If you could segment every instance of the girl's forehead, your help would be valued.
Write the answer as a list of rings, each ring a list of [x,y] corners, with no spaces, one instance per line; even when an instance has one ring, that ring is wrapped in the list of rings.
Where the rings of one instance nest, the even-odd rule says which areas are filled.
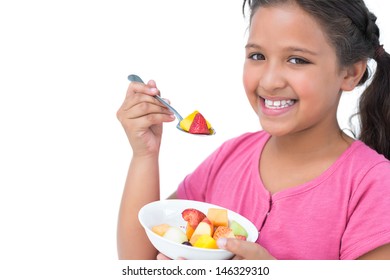
[[[257,9],[252,16],[251,21],[250,27],[251,27],[261,21],[261,25],[265,28],[270,25],[281,25],[286,23],[297,24],[301,23],[305,24],[309,23],[314,28],[320,28],[319,24],[314,17],[301,8],[296,4],[290,4],[286,3],[276,5],[264,6]]]
[[[323,29],[313,16],[310,15],[302,9],[297,4],[279,4],[281,5],[276,5],[261,7],[256,10],[252,17],[249,32],[249,39],[254,39],[263,40],[266,42],[271,39],[276,41],[293,40],[316,44],[325,42],[328,43],[327,37]]]

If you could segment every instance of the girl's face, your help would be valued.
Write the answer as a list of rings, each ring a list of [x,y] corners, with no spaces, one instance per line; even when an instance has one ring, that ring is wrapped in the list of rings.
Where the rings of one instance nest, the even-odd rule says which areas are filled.
[[[340,69],[334,48],[330,44],[318,23],[310,16],[296,5],[279,5],[271,7],[260,7],[255,13],[252,18],[246,52],[243,80],[246,93],[253,108],[259,116],[262,128],[276,137],[308,130],[314,128],[326,129],[330,127],[338,129],[336,114],[342,86],[346,71]]]

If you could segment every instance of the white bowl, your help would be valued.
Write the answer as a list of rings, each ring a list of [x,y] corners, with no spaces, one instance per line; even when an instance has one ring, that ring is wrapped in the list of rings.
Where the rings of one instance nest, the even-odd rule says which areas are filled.
[[[185,231],[187,222],[182,217],[181,213],[188,208],[194,208],[201,211],[206,214],[209,208],[224,208],[219,206],[203,202],[188,200],[171,199],[167,200],[155,201],[144,206],[139,212],[138,217],[141,224],[144,228],[149,239],[155,248],[160,252],[172,259],[177,259],[180,257],[191,260],[218,260],[229,259],[233,257],[232,253],[226,250],[220,249],[206,249],[193,247],[177,243],[169,240],[154,233],[151,229],[153,226],[165,223],[174,226],[181,228]],[[249,220],[238,214],[228,209],[228,219],[236,221],[244,227],[248,233],[247,241],[255,242],[258,237],[258,230]]]

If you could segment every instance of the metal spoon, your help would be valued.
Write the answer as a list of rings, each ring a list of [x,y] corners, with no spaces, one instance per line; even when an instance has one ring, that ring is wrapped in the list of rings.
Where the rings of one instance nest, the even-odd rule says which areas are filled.
[[[180,123],[183,119],[183,118],[172,106],[159,96],[158,95],[154,95],[154,99],[155,98],[164,105],[172,112],[173,112],[176,117],[178,120],[179,121],[176,127],[183,132],[188,133],[190,132],[184,130],[180,127]],[[133,74],[132,74],[128,76],[128,80],[132,82],[137,82],[144,83],[142,79],[137,75]],[[212,128],[210,128],[210,134],[208,134],[209,135],[213,135],[216,133],[214,129]],[[207,135],[207,134],[194,134],[197,135]]]

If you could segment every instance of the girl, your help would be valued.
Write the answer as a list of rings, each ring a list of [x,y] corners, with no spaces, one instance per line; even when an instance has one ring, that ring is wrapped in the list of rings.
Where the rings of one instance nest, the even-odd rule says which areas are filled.
[[[235,253],[236,258],[247,259],[390,259],[390,107],[390,57],[379,43],[379,31],[373,14],[368,11],[363,1],[335,0],[248,0],[251,14],[243,77],[244,86],[248,99],[259,119],[263,130],[253,133],[248,133],[226,142],[181,183],[177,191],[170,197],[204,201],[220,205],[244,215],[256,225],[259,231],[259,238],[256,244],[234,239],[219,239],[218,245]],[[174,119],[170,111],[151,96],[159,93],[153,80],[147,84],[131,83],[124,102],[117,115],[125,130],[133,150],[133,154],[120,208],[118,231],[118,250],[120,258],[139,259],[154,259],[157,253],[150,244],[137,219],[138,210],[147,203],[159,199],[158,158],[163,123]],[[372,82],[365,90],[360,101],[359,113],[361,124],[359,139],[350,138],[340,130],[335,116],[342,91],[350,91],[368,80],[367,59],[375,59],[377,66]]]

